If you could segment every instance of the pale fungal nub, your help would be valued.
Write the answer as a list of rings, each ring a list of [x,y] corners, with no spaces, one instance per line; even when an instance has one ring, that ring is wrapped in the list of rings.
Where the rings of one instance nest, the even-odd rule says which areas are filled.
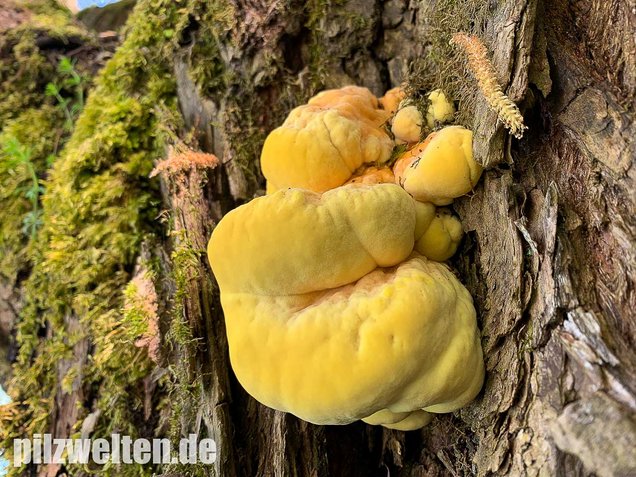
[[[397,140],[404,143],[414,143],[419,142],[424,122],[423,116],[416,106],[412,105],[408,105],[398,110],[393,119],[391,130]]]
[[[455,33],[451,40],[451,44],[461,47],[467,57],[468,67],[476,79],[489,105],[497,114],[499,118],[515,137],[519,139],[523,136],[523,131],[528,128],[524,124],[520,110],[514,102],[504,94],[498,81],[495,69],[488,57],[488,52],[482,41],[476,36],[463,33]]]

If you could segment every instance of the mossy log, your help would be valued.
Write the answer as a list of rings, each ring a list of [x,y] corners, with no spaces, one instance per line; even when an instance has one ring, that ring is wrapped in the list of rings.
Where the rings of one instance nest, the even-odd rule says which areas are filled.
[[[64,126],[64,115],[55,99],[46,95],[47,83],[62,85],[63,76],[58,69],[61,58],[68,58],[84,78],[82,88],[88,88],[91,79],[111,56],[118,42],[116,37],[101,39],[73,21],[69,12],[51,1],[43,0],[30,1],[8,0],[0,5],[0,267],[0,383],[5,385],[11,373],[9,360],[16,357],[15,331],[23,300],[24,282],[29,276],[32,264],[28,255],[30,237],[23,232],[23,221],[31,206],[24,193],[30,178],[23,168],[11,166],[5,150],[7,142],[12,138],[29,150],[29,160],[38,179],[46,178],[49,158],[61,150],[70,133]],[[67,96],[74,92],[62,89],[62,95]]]
[[[132,244],[111,257],[124,263],[100,267],[95,280],[117,273],[105,311],[89,316],[100,323],[124,302],[114,298],[119,285],[134,274],[136,259],[155,271],[161,344],[155,365],[143,364],[148,375],[116,380],[98,373],[111,370],[107,365],[79,384],[86,389],[76,428],[99,411],[96,434],[122,428],[121,415],[103,407],[108,390],[111,403],[131,395],[128,423],[145,437],[195,434],[216,439],[220,457],[214,466],[154,468],[166,475],[289,476],[631,475],[636,472],[636,387],[636,293],[635,145],[636,51],[632,38],[636,21],[626,2],[537,0],[491,2],[378,0],[226,2],[139,0],[127,27],[128,36],[110,66],[105,67],[84,118],[54,174],[52,191],[60,191],[65,181],[91,185],[98,174],[124,174],[125,198],[140,190],[139,213],[115,228]],[[443,87],[458,100],[460,122],[475,131],[475,155],[488,168],[473,194],[453,204],[468,232],[453,264],[476,301],[487,370],[485,387],[475,402],[455,414],[441,415],[423,430],[403,433],[357,423],[341,427],[312,425],[257,404],[238,384],[229,365],[222,310],[205,254],[205,241],[221,216],[264,190],[258,159],[264,138],[292,109],[320,89],[358,83],[378,94],[405,81],[415,94],[433,86]],[[509,137],[447,42],[458,29],[480,35],[488,47],[504,91],[521,106],[529,129],[521,141]],[[145,179],[153,160],[174,145],[213,154],[220,159],[217,167]],[[122,122],[135,140],[97,150],[107,161],[90,151],[91,128],[103,134],[95,119],[108,104],[109,97],[134,96],[140,104],[107,116],[111,128]],[[45,225],[47,219],[61,216],[46,199],[44,231],[49,242],[61,239],[68,232]],[[68,286],[88,297],[105,291],[72,276]],[[123,466],[108,473],[128,474],[148,472]],[[93,219],[86,213],[86,223],[73,225],[79,235]],[[52,385],[53,396],[62,393],[62,378]],[[88,312],[66,296],[74,313]],[[96,342],[101,324],[86,336]],[[151,74],[139,73],[150,63]]]

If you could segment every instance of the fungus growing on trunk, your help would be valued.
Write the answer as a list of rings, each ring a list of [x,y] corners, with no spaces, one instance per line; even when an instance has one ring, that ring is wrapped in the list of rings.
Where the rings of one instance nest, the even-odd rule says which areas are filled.
[[[397,182],[418,201],[431,202],[437,205],[448,205],[456,198],[464,195],[471,191],[481,177],[482,167],[473,159],[472,144],[472,131],[459,126],[449,126],[438,131],[431,137],[407,150],[398,160],[394,170]]]
[[[266,179],[268,193],[287,187],[297,187],[318,192],[322,192],[344,184],[362,164],[384,164],[390,157],[394,144],[382,126],[389,118],[389,113],[381,108],[377,98],[366,88],[349,86],[341,89],[325,91],[310,99],[308,103],[292,110],[282,125],[271,132],[266,139],[261,155],[261,168]]]
[[[403,88],[399,87],[395,87],[387,91],[384,96],[379,99],[380,104],[384,110],[388,112],[390,115],[394,115],[397,111],[401,102],[406,98],[406,94]]]
[[[472,298],[446,265],[432,261],[413,251],[417,234],[424,230],[431,211],[421,209],[403,189],[394,184],[363,185],[351,184],[320,194],[300,189],[283,190],[254,200],[228,213],[215,229],[208,246],[209,259],[219,285],[226,323],[232,366],[240,382],[251,395],[269,407],[288,412],[315,424],[346,424],[362,418],[369,423],[405,430],[419,428],[430,420],[427,412],[441,413],[456,410],[472,400],[481,388],[484,372],[479,333]]]
[[[428,97],[430,104],[428,108],[426,118],[428,127],[433,128],[438,124],[446,123],[452,120],[454,116],[455,110],[453,103],[448,100],[444,92],[440,89],[436,89],[429,94]]]
[[[421,236],[416,236],[415,250],[429,259],[442,262],[447,260],[453,256],[457,250],[463,234],[462,225],[458,218],[452,215],[451,212],[445,209],[440,209],[436,211],[434,216]]]
[[[290,113],[283,125],[269,133],[260,158],[268,193],[228,213],[215,228],[208,246],[208,256],[221,293],[232,366],[239,381],[259,402],[316,424],[345,424],[358,420],[399,430],[417,429],[430,421],[432,413],[453,412],[473,399],[483,385],[484,367],[475,310],[469,293],[443,262],[454,254],[462,237],[462,223],[447,210],[437,208],[470,191],[482,173],[472,154],[472,132],[459,126],[444,127],[399,156],[390,169],[397,142],[418,142],[425,120],[417,107],[406,105],[404,90],[395,87],[378,100],[368,89],[350,86],[320,93]],[[453,108],[438,89],[429,96],[434,125],[452,119]],[[385,130],[391,119],[395,142]]]
[[[419,142],[424,122],[423,116],[416,106],[412,105],[408,105],[398,110],[393,119],[391,130],[397,141],[405,143],[410,143]]]

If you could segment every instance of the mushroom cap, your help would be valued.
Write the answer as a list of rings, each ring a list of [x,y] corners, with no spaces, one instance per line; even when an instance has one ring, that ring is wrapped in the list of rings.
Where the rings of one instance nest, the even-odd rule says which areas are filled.
[[[421,254],[432,260],[439,261],[446,261],[455,254],[463,235],[463,230],[460,220],[445,209],[439,209],[429,224],[425,232],[418,238],[416,238],[415,250]]]
[[[418,410],[411,412],[392,412],[387,409],[384,409],[373,414],[372,416],[362,419],[365,423],[373,425],[381,425],[388,428],[398,430],[405,431],[418,429],[428,424],[432,419],[433,415],[430,413],[422,410]]]
[[[478,181],[482,172],[482,167],[474,160],[472,148],[473,132],[460,126],[450,126],[437,131],[431,139],[427,139],[404,153],[398,160],[396,166],[400,165],[401,174],[395,170],[398,181],[417,201],[431,202],[437,205],[448,205],[456,198],[468,193]]]
[[[403,186],[405,176],[405,172],[417,158],[419,154],[423,152],[430,142],[435,137],[436,133],[435,131],[427,136],[424,140],[414,145],[398,157],[393,166],[393,170],[396,183],[397,183]]]
[[[384,163],[389,159],[394,143],[382,127],[390,115],[380,108],[377,98],[366,88],[349,86],[341,89],[322,91],[307,103],[292,110],[282,125],[271,132],[266,139],[261,155],[261,168],[268,183],[267,188],[268,192],[291,187],[302,188],[321,193],[344,184],[359,167],[367,163]]]
[[[317,424],[344,424],[363,418],[406,430],[426,424],[428,417],[419,411],[450,412],[472,400],[481,387],[484,372],[481,348],[471,296],[445,265],[434,262],[412,252],[418,219],[415,203],[397,184],[382,184],[371,186],[347,185],[320,195],[304,190],[284,190],[256,199],[226,215],[214,231],[208,247],[209,258],[221,291],[232,366],[243,387],[261,403]]]
[[[390,267],[407,258],[413,249],[416,223],[415,203],[410,196],[395,184],[382,184],[371,186],[353,184],[331,190],[321,195],[302,189],[287,189],[256,199],[228,213],[215,228],[208,246],[208,254],[221,291],[253,293],[264,295],[298,295],[337,287],[354,282],[379,266]]]
[[[373,128],[379,127],[388,120],[390,116],[389,112],[383,110],[378,98],[367,88],[355,86],[346,86],[342,88],[326,90],[317,94],[309,100],[307,104],[316,107],[336,110],[349,119],[362,121]]]
[[[396,139],[408,143],[419,142],[424,122],[423,116],[416,106],[411,105],[400,109],[396,114],[393,120],[391,129]]]
[[[425,233],[428,229],[435,218],[437,208],[431,203],[427,203],[415,201],[414,202],[416,213],[415,242],[417,242]]]
[[[436,124],[440,123],[444,123],[452,120],[454,116],[455,110],[453,103],[449,101],[444,92],[440,89],[436,89],[429,94],[428,97],[430,104],[427,110],[427,125],[431,128],[435,127]]]

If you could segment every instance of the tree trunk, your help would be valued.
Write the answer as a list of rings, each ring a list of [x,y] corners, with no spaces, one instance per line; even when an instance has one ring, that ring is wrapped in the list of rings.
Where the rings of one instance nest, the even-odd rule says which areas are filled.
[[[487,371],[487,381],[477,401],[456,414],[439,416],[422,431],[405,433],[356,424],[343,427],[318,427],[260,406],[238,386],[229,369],[220,308],[215,295],[212,315],[204,292],[211,274],[202,256],[200,282],[193,285],[204,304],[187,319],[204,325],[207,350],[199,359],[200,372],[209,373],[198,412],[208,416],[209,431],[221,445],[218,475],[392,475],[415,476],[452,475],[631,475],[636,472],[635,361],[634,221],[634,94],[636,90],[636,51],[630,36],[636,26],[636,17],[627,2],[542,2],[502,2],[486,11],[482,33],[508,95],[522,104],[529,129],[522,141],[509,139],[477,90],[473,91],[475,119],[466,123],[475,130],[477,156],[488,168],[474,194],[453,204],[469,233],[454,263],[475,299],[480,318]],[[237,34],[240,47],[231,62],[250,89],[233,91],[216,103],[199,96],[188,76],[187,59],[176,66],[181,108],[189,125],[198,129],[204,144],[224,161],[196,201],[209,204],[199,223],[184,227],[187,234],[201,227],[205,230],[229,208],[253,196],[262,182],[252,182],[232,163],[233,151],[217,128],[236,107],[267,132],[281,117],[270,118],[268,106],[286,94],[284,84],[257,85],[263,56],[282,57],[301,86],[308,62],[307,25],[275,3],[235,3],[241,29]],[[404,81],[414,81],[407,68],[435,47],[439,15],[448,2],[415,4],[399,0],[380,2],[357,0],[326,7],[328,13],[310,28],[324,36],[322,78],[326,87],[353,83],[367,86],[378,94]],[[253,105],[250,118],[249,105],[235,97],[245,92]]]
[[[164,238],[148,241],[146,249],[160,261],[159,294],[165,306],[160,318],[162,349],[157,371],[147,381],[154,381],[169,368],[174,372],[171,408],[155,409],[159,400],[149,398],[147,413],[176,416],[172,432],[214,437],[220,457],[208,474],[226,476],[347,476],[578,475],[621,476],[636,475],[636,291],[635,147],[636,48],[633,39],[636,6],[628,0],[506,0],[491,2],[442,0],[419,2],[405,0],[277,1],[232,0],[221,4],[191,0],[166,38],[180,35],[172,64],[181,117],[174,135],[221,159],[218,168],[162,176],[161,199],[169,217]],[[211,231],[225,213],[264,191],[258,160],[265,134],[281,123],[287,113],[321,88],[359,84],[379,95],[405,81],[414,93],[442,86],[459,100],[460,121],[475,132],[475,155],[487,168],[473,194],[453,203],[467,234],[452,264],[475,299],[487,372],[484,389],[474,402],[457,413],[438,416],[423,430],[404,433],[358,423],[346,426],[316,426],[260,405],[239,386],[229,364],[223,317],[216,285],[203,250]],[[488,47],[504,91],[521,106],[528,129],[521,141],[509,137],[447,40],[459,29],[479,35]],[[148,394],[164,392],[149,385]],[[166,467],[165,475],[180,471]]]

